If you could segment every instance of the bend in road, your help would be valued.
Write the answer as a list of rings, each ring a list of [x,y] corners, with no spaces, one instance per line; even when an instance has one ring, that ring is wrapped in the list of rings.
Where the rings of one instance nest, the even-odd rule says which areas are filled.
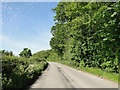
[[[40,76],[38,80],[32,85],[31,86],[30,88],[118,88],[118,84],[116,83],[105,79],[101,79],[100,77],[95,76],[88,73],[83,72],[79,70],[76,70],[67,66],[57,63],[53,62],[49,62],[49,65],[47,69],[43,72],[42,76]]]

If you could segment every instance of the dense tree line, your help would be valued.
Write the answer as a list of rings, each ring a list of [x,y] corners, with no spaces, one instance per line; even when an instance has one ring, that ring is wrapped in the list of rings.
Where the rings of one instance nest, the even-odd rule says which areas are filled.
[[[56,14],[54,18],[55,22],[55,25],[51,28],[51,32],[53,36],[51,39],[50,44],[52,48],[52,52],[56,53],[58,58],[63,61],[67,61],[71,64],[75,65],[77,67],[96,67],[108,72],[113,72],[118,73],[118,63],[120,59],[120,32],[120,2],[93,2],[59,2],[56,8],[52,9]]]

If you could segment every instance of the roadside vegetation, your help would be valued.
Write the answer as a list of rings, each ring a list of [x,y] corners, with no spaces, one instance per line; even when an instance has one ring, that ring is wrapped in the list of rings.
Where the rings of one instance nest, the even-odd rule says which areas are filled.
[[[10,52],[3,50],[0,53],[2,56],[2,85],[3,89],[6,88],[21,88],[25,87],[40,74],[46,68],[48,64],[45,60],[53,62],[56,62],[64,64],[77,69],[81,70],[100,76],[100,77],[109,79],[118,82],[118,79],[119,69],[118,69],[120,61],[120,2],[66,2],[59,2],[56,8],[52,9],[56,16],[54,16],[55,24],[51,29],[51,32],[53,36],[50,42],[51,50],[41,51],[36,53],[32,55],[31,50],[27,48],[24,48],[22,52],[20,52],[19,56],[21,57],[14,56],[12,52]]]
[[[56,8],[52,9],[56,14],[56,16],[54,16],[55,24],[51,29],[51,32],[53,36],[51,39],[50,44],[52,48],[52,49],[51,53],[47,59],[49,61],[53,61],[62,63],[73,67],[82,70],[98,75],[104,78],[105,78],[118,82],[118,75],[119,71],[118,67],[119,67],[118,63],[120,63],[120,2],[103,2],[105,3],[99,2],[59,2]]]
[[[49,56],[51,53],[52,49],[48,50],[44,50],[37,52],[32,55],[33,57],[42,58],[46,60]]]
[[[27,48],[24,48],[22,52],[20,53],[20,57],[14,56],[11,50],[10,52],[4,50],[0,50],[2,51],[0,52],[2,56],[2,87],[3,89],[10,88],[28,88],[28,87],[41,73],[45,68],[47,68],[48,63],[42,58],[40,58],[32,57],[31,50]]]

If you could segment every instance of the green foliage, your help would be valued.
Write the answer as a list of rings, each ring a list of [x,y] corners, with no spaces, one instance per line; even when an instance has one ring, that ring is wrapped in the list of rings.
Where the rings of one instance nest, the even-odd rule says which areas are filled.
[[[0,55],[2,55],[13,56],[13,52],[11,51],[9,52],[4,50],[0,50]]]
[[[2,87],[2,73],[0,73],[0,90]]]
[[[24,48],[22,52],[20,52],[19,56],[24,57],[30,58],[28,57],[32,56],[31,50],[27,48]]]
[[[32,57],[28,58],[20,57],[11,56],[3,55],[2,58],[2,87],[3,89],[8,88],[26,88],[30,82],[34,80],[37,76],[41,74],[41,70],[42,71],[47,67],[47,63],[44,59]]]
[[[55,25],[51,28],[51,32],[53,36],[50,42],[51,48],[52,48],[54,52],[49,55],[48,59],[54,61],[52,60],[56,57],[58,58],[57,62],[65,62],[74,66],[77,68],[88,67],[95,67],[107,72],[116,73],[118,73],[118,63],[120,63],[119,59],[120,55],[119,53],[120,49],[120,16],[120,2],[104,2],[106,3],[98,2],[59,2],[56,8],[52,9],[56,14],[54,18],[55,22]]]
[[[44,51],[35,52],[37,53],[33,54],[33,57],[42,58],[46,60],[49,55],[51,54],[51,50],[42,50]]]
[[[47,61],[58,61],[59,59],[58,55],[57,55],[53,49],[52,49],[50,54],[47,58]]]

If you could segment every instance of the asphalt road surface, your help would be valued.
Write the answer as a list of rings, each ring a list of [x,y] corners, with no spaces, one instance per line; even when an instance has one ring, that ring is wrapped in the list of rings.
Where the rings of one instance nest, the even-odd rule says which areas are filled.
[[[53,62],[49,62],[49,66],[48,67],[34,84],[30,86],[32,87],[29,88],[118,88],[118,84],[114,82],[104,79],[101,78],[97,76],[93,75],[90,74],[79,70],[76,70],[67,66],[57,63]]]

